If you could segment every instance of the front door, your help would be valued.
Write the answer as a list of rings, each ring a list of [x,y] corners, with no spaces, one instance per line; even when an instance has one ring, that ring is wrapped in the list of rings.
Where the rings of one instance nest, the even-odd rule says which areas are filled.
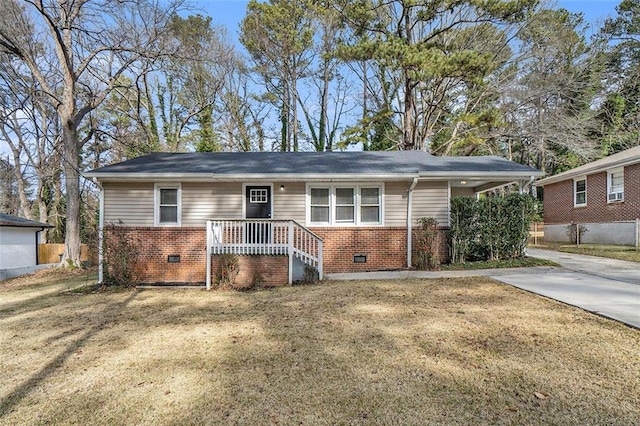
[[[272,206],[271,201],[271,186],[246,186],[245,199],[245,215],[246,219],[270,219]],[[268,223],[248,223],[246,231],[247,239],[247,243],[268,243],[270,239],[270,227]]]

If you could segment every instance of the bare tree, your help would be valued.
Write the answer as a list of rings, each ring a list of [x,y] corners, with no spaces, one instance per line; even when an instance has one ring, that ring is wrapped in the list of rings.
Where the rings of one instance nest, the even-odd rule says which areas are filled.
[[[62,264],[80,265],[80,203],[81,149],[92,137],[93,129],[88,127],[86,133],[80,130],[90,113],[99,107],[123,75],[135,65],[143,66],[169,52],[164,34],[172,16],[181,5],[181,0],[169,1],[165,8],[150,0],[106,2],[95,0],[58,1],[54,0],[4,0],[0,17],[0,52],[20,61],[37,82],[43,99],[55,110],[60,119],[61,135],[59,146],[63,153],[63,165],[66,199],[65,249]]]

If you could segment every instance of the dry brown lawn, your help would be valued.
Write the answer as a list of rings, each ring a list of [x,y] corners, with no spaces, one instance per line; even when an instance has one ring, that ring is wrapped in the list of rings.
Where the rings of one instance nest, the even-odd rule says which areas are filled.
[[[640,424],[640,331],[600,317],[483,278],[397,281],[331,282],[312,286],[290,287],[246,293],[164,289],[73,295],[60,291],[84,283],[87,277],[42,276],[0,283],[0,424],[251,424],[443,424],[502,424],[623,425]]]

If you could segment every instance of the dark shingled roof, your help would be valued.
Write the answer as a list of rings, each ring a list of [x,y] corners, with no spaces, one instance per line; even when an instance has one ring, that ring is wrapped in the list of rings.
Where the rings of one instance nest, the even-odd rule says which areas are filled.
[[[53,228],[53,226],[48,224],[36,221],[26,219],[8,214],[0,213],[0,226],[17,227],[42,228]]]
[[[189,153],[154,153],[112,165],[93,170],[85,175],[111,175],[136,173],[145,174],[160,174],[164,173],[179,174],[254,175],[327,174],[400,175],[423,173],[444,173],[449,172],[453,175],[457,172],[499,173],[512,172],[520,174],[527,173],[538,176],[543,174],[538,170],[496,156],[460,157],[444,157],[434,156],[421,151],[363,152],[348,152],[301,152],[295,153],[285,152]]]

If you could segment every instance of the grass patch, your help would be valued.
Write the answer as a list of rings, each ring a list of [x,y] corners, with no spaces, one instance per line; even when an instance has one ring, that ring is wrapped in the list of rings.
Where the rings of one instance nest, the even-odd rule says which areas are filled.
[[[486,278],[333,282],[312,286],[278,288],[259,292],[209,292],[198,290],[132,290],[68,297],[42,286],[27,299],[19,288],[4,292],[0,298],[0,418],[2,424],[376,424],[640,424],[640,332],[604,318],[506,286]]]
[[[570,253],[588,255],[615,259],[636,262],[640,262],[640,252],[634,246],[608,245],[582,244],[580,246],[557,243],[544,243],[537,245],[533,245],[530,247],[553,250]]]
[[[561,266],[555,262],[533,257],[525,257],[521,259],[515,259],[500,261],[491,261],[469,262],[442,265],[441,270],[462,270],[485,269],[517,268],[522,267],[552,266],[557,267]]]

